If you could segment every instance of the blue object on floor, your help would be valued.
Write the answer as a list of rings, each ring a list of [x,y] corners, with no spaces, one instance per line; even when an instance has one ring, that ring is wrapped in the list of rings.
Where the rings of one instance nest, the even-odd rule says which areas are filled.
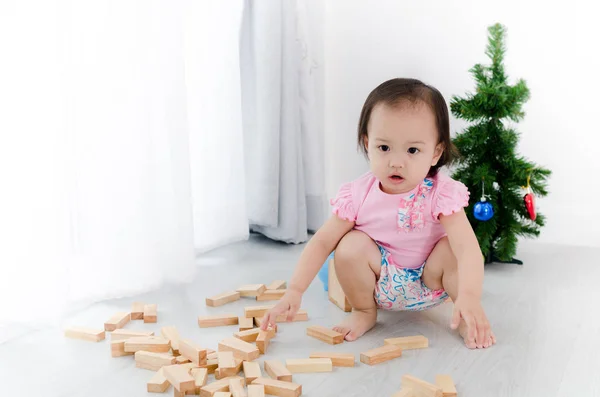
[[[328,267],[330,259],[332,259],[334,254],[332,252],[328,257],[320,270],[318,274],[319,279],[323,282],[325,291],[328,291]]]

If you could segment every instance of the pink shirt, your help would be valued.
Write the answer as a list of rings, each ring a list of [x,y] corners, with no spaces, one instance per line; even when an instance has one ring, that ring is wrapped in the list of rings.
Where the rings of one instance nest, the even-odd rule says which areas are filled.
[[[445,231],[438,218],[440,214],[449,215],[469,205],[469,191],[464,184],[440,173],[431,178],[427,178],[410,192],[403,194],[387,194],[381,190],[379,182],[372,173],[368,172],[356,180],[342,185],[335,199],[331,200],[333,207],[333,213],[341,218],[355,222],[354,229],[362,231],[368,235],[391,254],[396,265],[405,268],[418,268],[423,264],[439,240],[446,235]]]

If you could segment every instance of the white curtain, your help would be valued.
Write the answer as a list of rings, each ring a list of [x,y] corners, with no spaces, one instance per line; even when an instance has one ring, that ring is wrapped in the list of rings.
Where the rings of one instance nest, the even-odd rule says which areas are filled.
[[[247,236],[243,170],[239,68],[239,30],[243,7],[243,1],[161,1],[157,0],[57,1],[12,0],[0,2],[0,255],[0,341],[7,324],[24,323],[32,325],[57,323],[65,312],[94,301],[140,293],[171,282],[183,282],[193,278],[195,252]]]
[[[248,214],[252,229],[274,239],[292,243],[299,243],[307,240],[307,230],[316,230],[324,220],[325,206],[322,150],[323,136],[317,117],[314,76],[310,73],[316,65],[310,44],[306,2],[297,0],[269,1],[246,0],[244,19],[242,25],[242,89]]]

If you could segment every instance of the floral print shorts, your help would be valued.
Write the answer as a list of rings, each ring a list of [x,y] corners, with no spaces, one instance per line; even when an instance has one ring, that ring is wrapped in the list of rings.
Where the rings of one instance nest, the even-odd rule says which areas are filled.
[[[374,295],[377,306],[382,309],[396,311],[418,311],[432,308],[444,302],[448,297],[447,293],[442,289],[433,291],[422,283],[421,278],[425,264],[418,268],[402,268],[395,265],[390,254],[386,249],[379,245],[379,248],[382,256],[380,277],[376,284]]]

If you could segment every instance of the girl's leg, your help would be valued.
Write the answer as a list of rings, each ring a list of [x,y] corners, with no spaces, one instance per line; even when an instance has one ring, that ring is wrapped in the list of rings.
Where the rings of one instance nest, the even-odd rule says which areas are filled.
[[[352,313],[344,322],[332,329],[345,335],[347,341],[356,340],[376,324],[377,309],[374,297],[374,293],[376,282],[379,277],[381,264],[381,254],[378,247],[370,237],[362,232],[354,230],[346,234],[339,243],[335,251],[334,258],[335,268],[339,282],[353,309]]]
[[[454,302],[458,295],[458,270],[457,261],[452,251],[447,236],[439,241],[427,260],[421,279],[425,286],[432,290],[444,289]],[[459,332],[465,340],[467,347],[472,348],[477,348],[488,347],[492,345],[496,342],[494,334],[491,332],[491,337],[487,344],[478,346],[472,341],[467,340],[466,325],[462,319],[459,328]]]

